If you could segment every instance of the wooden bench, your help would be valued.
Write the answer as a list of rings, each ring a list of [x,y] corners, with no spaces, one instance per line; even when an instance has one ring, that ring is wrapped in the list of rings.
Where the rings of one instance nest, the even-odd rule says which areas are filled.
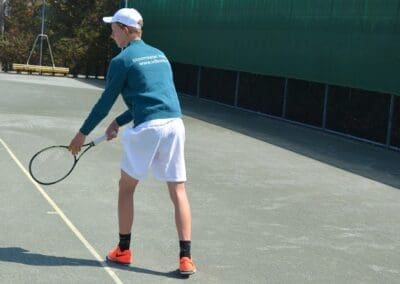
[[[43,66],[35,65],[21,64],[13,63],[11,68],[15,71],[19,72],[23,71],[31,73],[34,72],[42,73],[59,74],[67,75],[69,72],[69,68],[61,67]]]

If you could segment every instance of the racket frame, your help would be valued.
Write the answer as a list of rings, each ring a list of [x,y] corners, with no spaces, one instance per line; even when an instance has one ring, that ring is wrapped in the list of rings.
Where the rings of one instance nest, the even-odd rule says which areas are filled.
[[[70,154],[74,157],[74,162],[71,168],[63,177],[51,182],[44,182],[39,180],[33,175],[32,170],[32,165],[35,158],[43,152],[50,149],[55,148],[66,148],[66,150],[68,150],[68,146],[62,145],[56,145],[47,147],[42,149],[32,156],[29,163],[29,172],[33,180],[38,183],[42,185],[51,185],[59,182],[63,180],[70,175],[73,170],[81,157],[91,148],[106,140],[107,136],[103,135],[99,137],[90,142],[83,145],[82,146],[82,147],[86,147],[80,154],[76,155]]]

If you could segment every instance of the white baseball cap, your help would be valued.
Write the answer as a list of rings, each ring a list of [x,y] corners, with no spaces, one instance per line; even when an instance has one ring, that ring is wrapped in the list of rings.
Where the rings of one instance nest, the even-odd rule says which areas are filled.
[[[135,9],[131,8],[123,8],[119,10],[111,17],[103,17],[103,21],[106,23],[113,23],[118,22],[127,26],[136,28],[141,29],[141,24],[140,26],[139,21],[143,21],[141,14]]]

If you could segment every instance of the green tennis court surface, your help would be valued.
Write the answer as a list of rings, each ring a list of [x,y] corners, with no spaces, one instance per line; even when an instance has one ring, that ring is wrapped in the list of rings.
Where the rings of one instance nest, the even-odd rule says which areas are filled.
[[[187,134],[188,189],[193,215],[193,256],[199,271],[187,280],[177,276],[178,246],[172,207],[165,185],[150,178],[139,185],[136,194],[133,240],[134,262],[129,267],[108,266],[101,260],[117,241],[117,187],[121,149],[119,139],[99,145],[88,152],[71,175],[61,183],[49,187],[35,185],[26,174],[30,157],[39,149],[51,144],[68,144],[100,94],[102,82],[55,77],[43,77],[0,73],[0,197],[1,232],[0,237],[0,283],[179,283],[183,281],[197,283],[400,283],[400,153],[215,104],[185,96],[181,97]],[[119,100],[108,117],[95,130],[91,137],[100,135],[111,120],[125,108]]]

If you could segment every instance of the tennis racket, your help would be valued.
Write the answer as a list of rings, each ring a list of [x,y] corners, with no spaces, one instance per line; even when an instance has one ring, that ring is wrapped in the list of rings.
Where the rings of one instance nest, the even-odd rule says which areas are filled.
[[[32,178],[41,185],[51,185],[59,182],[65,179],[73,170],[80,159],[88,150],[106,140],[107,136],[104,135],[97,138],[91,142],[83,145],[81,154],[77,155],[73,155],[68,149],[68,146],[63,146],[63,145],[47,147],[37,152],[31,159],[29,163],[29,171]]]

